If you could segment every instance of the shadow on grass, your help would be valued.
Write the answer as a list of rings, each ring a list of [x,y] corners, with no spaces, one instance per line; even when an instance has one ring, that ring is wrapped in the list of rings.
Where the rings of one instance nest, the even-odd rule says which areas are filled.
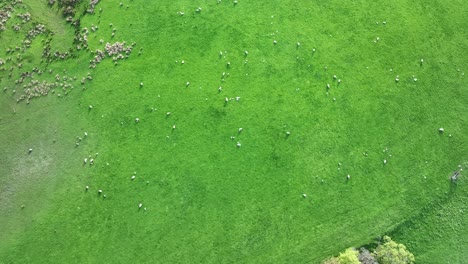
[[[448,185],[449,183],[448,189],[445,195],[439,196],[437,199],[421,208],[421,210],[417,213],[406,220],[398,224],[387,233],[392,237],[405,232],[405,230],[410,229],[414,226],[418,226],[425,219],[427,215],[431,214],[433,211],[443,207],[447,204],[452,200],[456,194],[457,188],[457,182],[451,181],[453,180],[448,179]]]

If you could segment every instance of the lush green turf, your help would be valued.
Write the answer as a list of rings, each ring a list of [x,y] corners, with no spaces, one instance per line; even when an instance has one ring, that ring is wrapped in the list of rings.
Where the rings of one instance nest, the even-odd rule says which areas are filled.
[[[467,261],[464,255],[468,241],[468,232],[465,226],[468,221],[468,217],[466,213],[468,198],[466,194],[466,179],[463,185],[452,186],[448,195],[441,196],[440,200],[437,204],[423,208],[420,213],[409,219],[400,227],[393,232],[393,236],[397,239],[407,242],[414,252],[418,257],[419,263],[463,263]]]
[[[466,244],[466,180],[462,178],[456,189],[451,188],[447,178],[458,165],[467,162],[468,94],[464,75],[467,65],[466,3],[462,1],[395,1],[390,4],[384,1],[240,1],[236,6],[230,1],[161,1],[125,0],[122,7],[107,0],[97,5],[103,12],[81,18],[81,27],[100,26],[89,35],[90,50],[104,49],[98,40],[137,42],[132,55],[115,66],[109,57],[91,71],[87,63],[93,56],[85,51],[78,52],[79,58],[52,63],[53,74],[44,74],[40,79],[51,79],[57,72],[81,78],[90,72],[94,78],[82,86],[77,80],[71,93],[61,99],[54,94],[17,105],[12,89],[14,79],[1,72],[1,87],[10,87],[0,97],[0,159],[0,225],[5,232],[0,242],[0,260],[6,263],[132,262],[167,263],[315,263],[348,247],[369,243],[376,237],[389,233],[413,250],[420,263],[463,263],[464,250],[446,246]],[[55,7],[51,9],[32,1],[25,5],[37,19],[57,32],[52,43],[71,47],[69,36],[74,30],[60,20]],[[0,33],[0,49],[16,45],[21,37],[10,30]],[[36,58],[27,68],[39,64],[41,43],[39,37],[29,52]],[[83,165],[83,158],[95,157],[95,166]],[[79,147],[74,146],[76,135],[84,138]],[[447,221],[456,221],[457,230],[448,225]],[[147,210],[137,209],[140,202]],[[343,81],[339,85],[333,74]],[[118,29],[111,39],[112,28]]]

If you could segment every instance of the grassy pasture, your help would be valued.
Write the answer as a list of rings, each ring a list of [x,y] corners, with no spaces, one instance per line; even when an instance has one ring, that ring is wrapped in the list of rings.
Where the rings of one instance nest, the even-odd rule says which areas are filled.
[[[163,263],[315,263],[348,247],[366,244],[382,234],[392,233],[397,241],[407,244],[421,263],[463,263],[467,217],[464,212],[466,197],[466,179],[462,178],[455,189],[448,183],[448,175],[459,165],[467,162],[468,95],[464,73],[468,63],[466,5],[463,1],[396,1],[392,3],[357,1],[240,1],[236,6],[230,1],[125,1],[121,3],[105,1],[97,5],[104,11],[81,18],[81,27],[100,26],[88,36],[90,50],[103,49],[99,41],[138,43],[129,58],[114,65],[108,57],[93,70],[87,67],[93,56],[85,51],[78,52],[78,58],[47,65],[55,73],[39,77],[47,80],[59,71],[80,78],[91,72],[94,79],[81,86],[78,81],[70,94],[62,98],[52,95],[16,105],[13,79],[1,73],[0,88],[11,87],[0,96],[0,159],[0,225],[5,232],[0,242],[0,261],[7,263],[127,262]],[[52,42],[57,48],[70,47],[73,29],[63,22],[55,8],[48,8],[38,0],[25,3],[30,13],[56,33]],[[0,33],[0,51],[22,40],[17,33],[8,30]],[[29,51],[34,59],[26,68],[40,64],[40,36]],[[91,156],[96,160],[93,166],[83,165],[83,159]],[[88,133],[79,146],[75,148],[75,137]],[[138,209],[139,202],[148,210]],[[437,133],[442,126],[446,133]]]

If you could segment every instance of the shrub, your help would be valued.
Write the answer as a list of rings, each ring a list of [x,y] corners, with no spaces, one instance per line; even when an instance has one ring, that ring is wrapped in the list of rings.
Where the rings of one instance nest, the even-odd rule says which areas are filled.
[[[395,242],[389,237],[385,235],[384,239],[384,243],[378,246],[375,251],[374,254],[380,264],[410,264],[414,263],[415,259],[413,254],[409,252],[403,244],[399,244]]]
[[[358,258],[361,263],[364,264],[378,264],[378,263],[374,257],[369,251],[370,250],[364,249],[366,248],[361,248],[359,254]]]
[[[347,250],[339,255],[338,258],[340,264],[360,264],[360,262],[358,258],[359,252],[352,248],[348,248]]]

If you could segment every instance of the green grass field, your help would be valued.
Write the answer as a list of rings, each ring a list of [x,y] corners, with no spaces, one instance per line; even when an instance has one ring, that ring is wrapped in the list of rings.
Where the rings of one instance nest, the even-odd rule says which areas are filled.
[[[39,35],[23,55],[23,68],[17,67],[19,51],[7,55],[6,49],[20,45],[33,22],[27,22],[18,33],[11,28],[21,20],[13,16],[8,21],[6,31],[0,31],[0,60],[12,57],[0,74],[0,263],[317,263],[350,247],[359,247],[387,234],[408,247],[419,263],[466,263],[468,228],[468,187],[465,172],[455,185],[448,179],[455,169],[468,167],[468,83],[464,74],[468,66],[468,4],[464,1],[315,1],[221,1],[152,1],[134,0],[102,1],[96,7],[96,13],[81,16],[81,28],[99,27],[88,35],[89,50],[74,51],[75,57],[46,64],[41,57],[45,41],[50,37],[51,50],[63,52],[73,48],[74,28],[66,23],[56,5],[49,7],[45,1],[27,0],[15,7],[14,14],[30,12],[34,22],[42,23],[55,34],[50,36]],[[36,80],[55,82],[55,75],[76,77],[67,93],[58,88],[46,96],[16,103],[24,84],[14,84],[22,72],[31,71],[35,66],[44,71]],[[131,55],[115,64],[108,56],[94,69],[88,67],[95,54],[89,52],[117,42],[136,43]],[[79,83],[89,73],[93,79]]]

